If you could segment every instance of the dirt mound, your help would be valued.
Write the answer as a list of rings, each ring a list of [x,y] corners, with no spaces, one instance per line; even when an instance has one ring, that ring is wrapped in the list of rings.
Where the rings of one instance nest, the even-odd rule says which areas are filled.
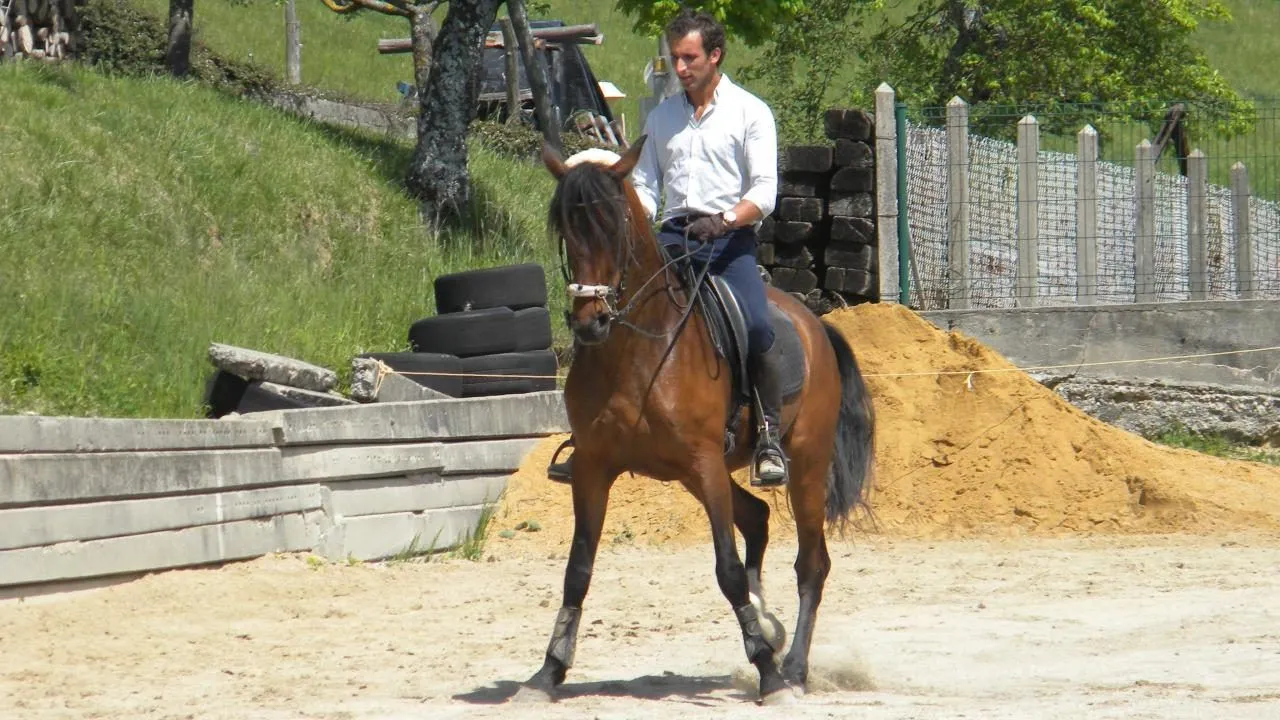
[[[1161,446],[1091,418],[1015,368],[998,354],[964,334],[941,332],[914,313],[897,305],[865,304],[824,316],[851,342],[874,399],[877,417],[875,476],[871,501],[875,532],[902,537],[954,537],[1113,533],[1213,532],[1233,530],[1280,531],[1280,468],[1228,460]],[[685,543],[710,541],[704,512],[680,486],[625,475],[614,485],[603,542]],[[523,521],[535,521],[542,529],[492,541],[494,551],[566,552],[573,525],[569,487],[545,480],[544,468],[563,435],[543,442],[510,481],[493,527],[508,530]],[[792,535],[783,492],[763,491],[772,504],[775,536]]]

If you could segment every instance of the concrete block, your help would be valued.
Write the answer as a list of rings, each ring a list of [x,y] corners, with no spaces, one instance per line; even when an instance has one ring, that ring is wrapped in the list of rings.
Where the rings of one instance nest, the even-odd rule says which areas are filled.
[[[479,505],[496,502],[505,488],[508,473],[459,476],[445,478],[428,474],[399,477],[356,480],[324,484],[325,511],[338,522],[356,516],[377,515]]]
[[[260,380],[325,393],[336,385],[337,377],[334,371],[296,359],[213,342],[208,349],[208,358],[215,367],[251,380]]]
[[[322,520],[321,513],[294,513],[294,514],[160,532],[31,548],[0,551],[0,585],[16,585],[191,566],[256,557],[273,552],[290,552],[310,549],[319,540]]]
[[[499,437],[538,437],[569,431],[561,390],[513,395],[414,402],[380,403],[338,408],[323,408],[274,412],[267,414],[279,425],[279,443],[283,445],[342,443],[481,439]]]
[[[0,455],[0,508],[27,505],[211,491],[252,486],[278,485],[282,483],[280,451],[273,449],[234,449],[217,451],[189,451]]]
[[[525,456],[536,446],[540,439],[535,437],[480,441],[442,443],[440,447],[440,456],[443,468],[441,473],[446,475],[503,472],[510,473],[518,469]]]
[[[424,386],[398,373],[388,373],[384,375],[380,384],[377,382],[378,370],[378,362],[370,358],[354,358],[352,362],[353,370],[350,393],[352,398],[360,402],[402,402],[441,399],[450,399],[451,396]]]
[[[281,450],[282,475],[285,482],[298,482],[392,476],[441,470],[443,466],[440,443],[414,443],[401,445],[313,446],[288,447]]]
[[[343,560],[349,557],[359,560],[378,560],[388,558],[410,549],[421,552],[434,552],[450,549],[460,544],[473,532],[483,511],[482,505],[436,510],[423,513],[401,513],[367,516],[344,519],[326,538],[324,553],[330,560]]]
[[[183,496],[0,510],[0,550],[141,534],[315,510],[321,508],[321,493],[319,484]]]
[[[355,405],[356,401],[332,391],[326,392],[320,392],[264,381],[255,381],[253,384],[263,391],[275,394],[288,399],[318,407],[331,407]]]
[[[247,419],[230,422],[214,420],[170,420],[29,416],[0,416],[0,453],[22,453],[87,452],[270,447],[273,442],[272,423],[260,420]]]

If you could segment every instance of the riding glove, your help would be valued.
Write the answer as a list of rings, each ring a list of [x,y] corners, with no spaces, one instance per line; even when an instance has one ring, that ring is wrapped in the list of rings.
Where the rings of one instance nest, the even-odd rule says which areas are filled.
[[[701,242],[705,242],[716,239],[725,234],[727,228],[722,215],[718,213],[697,219],[688,225],[686,229],[686,236]]]

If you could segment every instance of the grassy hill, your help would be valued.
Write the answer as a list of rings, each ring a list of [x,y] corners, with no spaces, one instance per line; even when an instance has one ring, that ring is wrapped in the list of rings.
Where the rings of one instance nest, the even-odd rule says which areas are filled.
[[[554,253],[545,238],[544,206],[552,185],[540,166],[505,160],[473,143],[472,167],[478,224],[473,229],[428,240],[399,184],[410,149],[408,144],[328,129],[188,83],[104,78],[84,69],[3,63],[0,68],[6,108],[0,119],[0,297],[0,412],[188,417],[198,415],[209,341],[227,342],[287,354],[341,370],[358,351],[402,349],[408,323],[432,312],[431,280],[439,274],[469,267],[532,260],[554,269]],[[376,39],[407,34],[403,20],[369,13],[343,18],[308,0],[298,4],[303,36],[303,79],[311,87],[366,100],[394,103],[396,82],[410,77],[409,57],[377,55]],[[633,134],[640,126],[635,103],[645,92],[641,72],[655,40],[630,33],[631,21],[614,9],[612,0],[553,0],[548,17],[601,25],[605,45],[583,48],[597,76],[615,83],[630,96],[618,106]],[[1239,22],[1230,28],[1206,27],[1200,34],[1205,51],[1235,85],[1253,96],[1280,96],[1280,80],[1260,67],[1280,35],[1276,0],[1228,0]],[[275,0],[197,3],[197,33],[214,50],[233,59],[252,59],[280,77],[283,71],[283,17]],[[730,71],[757,53],[734,46]],[[553,304],[562,302],[557,272],[548,272]],[[162,16],[168,0],[137,0]]]
[[[432,278],[463,268],[535,259],[554,268],[540,198],[550,197],[550,181],[542,167],[506,161],[478,148],[472,160],[481,240],[466,232],[428,240],[399,184],[410,147],[321,127],[196,86],[164,80],[107,79],[82,68],[0,64],[6,107],[0,123],[0,248],[0,406],[49,414],[99,414],[129,416],[197,416],[208,365],[204,352],[212,340],[295,356],[342,371],[357,351],[404,349],[408,323],[433,312]],[[509,187],[528,188],[524,196],[509,196]]]

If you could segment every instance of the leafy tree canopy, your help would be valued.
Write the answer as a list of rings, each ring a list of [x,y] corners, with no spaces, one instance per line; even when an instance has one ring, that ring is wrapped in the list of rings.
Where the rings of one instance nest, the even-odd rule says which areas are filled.
[[[616,7],[634,18],[634,30],[639,33],[656,36],[670,19],[679,13],[682,7],[706,11],[725,27],[726,33],[735,36],[751,47],[757,47],[774,37],[779,27],[792,20],[807,5],[804,0],[616,0]]]

